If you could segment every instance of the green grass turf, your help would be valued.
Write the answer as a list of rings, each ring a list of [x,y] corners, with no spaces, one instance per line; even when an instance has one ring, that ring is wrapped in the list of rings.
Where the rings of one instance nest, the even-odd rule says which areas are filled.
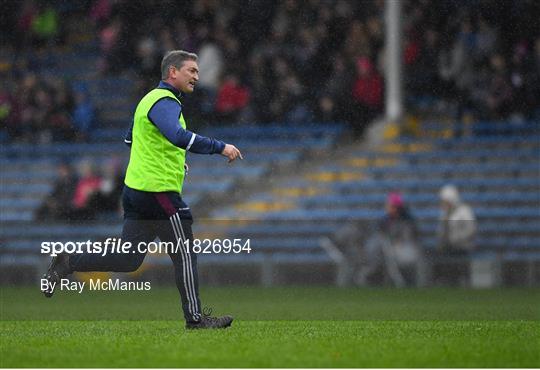
[[[338,289],[329,287],[231,288],[202,288],[203,303],[213,307],[215,313],[230,313],[237,318],[230,329],[217,331],[184,331],[176,292],[173,288],[154,288],[149,292],[86,292],[82,294],[59,292],[51,299],[43,298],[37,288],[3,288],[1,292],[1,333],[0,366],[5,367],[536,367],[540,366],[540,291],[531,289],[465,290],[461,289],[431,289],[409,290],[381,289]]]

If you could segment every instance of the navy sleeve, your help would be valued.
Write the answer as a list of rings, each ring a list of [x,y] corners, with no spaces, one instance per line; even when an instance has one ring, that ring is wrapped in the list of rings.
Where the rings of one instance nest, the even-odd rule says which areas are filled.
[[[131,147],[132,142],[132,138],[133,122],[132,122],[129,128],[124,137],[124,142],[127,146]]]
[[[180,126],[178,121],[181,111],[181,106],[174,99],[168,98],[164,98],[155,103],[148,113],[148,118],[170,142],[176,146],[191,152],[201,154],[210,154],[221,153],[226,145],[223,142],[212,138],[205,137],[184,129]]]

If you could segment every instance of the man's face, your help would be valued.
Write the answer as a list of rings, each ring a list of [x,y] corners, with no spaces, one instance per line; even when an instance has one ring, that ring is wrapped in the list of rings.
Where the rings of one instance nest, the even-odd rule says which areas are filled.
[[[174,68],[176,67],[171,67],[170,72],[170,79],[173,86],[179,90],[184,93],[192,93],[195,85],[198,80],[198,73],[199,71],[197,63],[194,61],[189,60],[184,62],[180,69]]]

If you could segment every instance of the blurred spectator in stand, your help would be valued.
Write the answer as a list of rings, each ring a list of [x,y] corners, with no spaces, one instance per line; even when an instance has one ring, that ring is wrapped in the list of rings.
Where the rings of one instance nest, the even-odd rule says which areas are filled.
[[[120,42],[123,25],[121,18],[117,17],[110,21],[100,32],[99,36],[100,40],[100,48],[101,52],[100,69],[102,73],[111,73],[118,72],[123,66],[118,65],[119,55],[121,51],[121,47]]]
[[[45,3],[40,3],[38,13],[32,18],[31,29],[33,34],[35,46],[44,46],[50,44],[57,43],[55,38],[58,34],[59,29],[58,16],[56,9],[52,6]]]
[[[497,40],[498,36],[496,30],[490,26],[488,22],[485,18],[481,17],[478,22],[478,31],[476,34],[476,40],[477,46],[474,51],[475,53],[475,60],[480,61],[492,55],[495,50]]]
[[[444,92],[440,85],[439,76],[437,70],[433,67],[438,59],[440,47],[439,42],[439,35],[434,29],[427,29],[422,36],[422,41],[418,46],[418,54],[411,63],[405,65],[405,77],[407,86],[414,95],[421,96],[431,95],[439,96]],[[405,59],[409,58],[406,54]]]
[[[38,132],[35,123],[34,124],[37,103],[36,101],[38,81],[36,75],[29,73],[19,82],[19,87],[16,92],[15,99],[16,103],[19,107],[20,111],[20,119],[14,130],[14,138],[19,138],[24,141],[31,141],[34,137],[38,137]]]
[[[351,108],[352,104],[351,97],[348,93],[352,88],[354,74],[347,64],[345,58],[341,55],[336,55],[332,64],[332,72],[322,89],[323,90],[318,100],[318,105],[316,108],[317,116],[317,120],[321,122],[334,122],[339,121],[346,122],[351,120],[352,113]]]
[[[77,91],[75,94],[75,108],[73,111],[73,122],[77,131],[77,139],[80,141],[86,141],[89,139],[90,131],[95,121],[95,110],[93,105],[89,98],[88,94],[84,91]]]
[[[47,143],[52,141],[52,134],[46,118],[51,118],[53,110],[53,99],[52,90],[44,86],[38,86],[35,92],[34,100],[28,108],[30,109],[24,113],[29,114],[30,124],[32,131],[38,134],[38,141],[42,143]]]
[[[370,16],[366,23],[366,29],[369,37],[372,50],[372,55],[377,54],[384,46],[384,28],[383,21],[379,14]]]
[[[74,106],[74,101],[72,92],[69,86],[64,81],[58,80],[54,80],[51,84],[53,91],[53,106],[49,116],[46,116],[47,123],[50,128],[53,141],[72,141],[75,139],[76,133],[70,113],[73,112]]]
[[[448,264],[443,260],[439,269],[439,273],[444,283],[461,283],[462,285],[466,284],[468,271],[465,267],[468,263],[462,263],[463,258],[467,259],[475,246],[475,238],[477,229],[475,216],[471,207],[462,201],[458,189],[452,185],[445,185],[441,190],[439,194],[441,202],[441,212],[438,230],[438,252],[439,256],[448,259]],[[457,259],[458,264],[456,269],[456,265],[452,259]]]
[[[451,255],[467,255],[474,247],[474,241],[476,233],[476,219],[473,211],[471,207],[462,201],[458,189],[452,185],[445,185],[441,190],[439,195],[441,202],[441,212],[438,235],[439,239],[439,250],[444,253]]]
[[[99,188],[96,192],[91,195],[87,207],[98,213],[114,212],[119,210],[121,196],[124,185],[124,177],[121,168],[121,163],[118,157],[113,157],[105,161],[101,170],[101,178]]]
[[[528,88],[533,85],[526,82],[530,79],[534,79],[534,72],[531,73],[532,61],[532,57],[528,59],[528,47],[527,43],[523,41],[514,46],[513,53],[509,69],[509,76],[514,93],[514,97],[512,101],[511,114],[510,120],[514,122],[522,122],[532,116],[532,112],[536,106],[534,94],[531,88]]]
[[[477,69],[473,80],[473,84],[470,90],[469,99],[473,108],[470,112],[476,117],[488,117],[488,111],[486,104],[489,95],[491,84],[492,73],[488,64],[482,64]],[[457,126],[457,131],[455,134],[456,138],[460,136],[462,127]]]
[[[369,282],[369,278],[377,271],[384,267],[387,275],[395,286],[400,287],[407,285],[425,285],[425,265],[422,251],[418,241],[417,228],[412,216],[399,193],[389,193],[386,202],[386,214],[378,224],[375,231],[365,244],[363,252],[363,263],[355,277],[355,282],[360,285],[365,285]]]
[[[248,108],[248,111],[251,113],[252,121],[267,122],[271,121],[270,114],[266,103],[271,99],[271,90],[268,86],[267,82],[269,78],[268,68],[266,68],[266,60],[260,53],[256,53],[250,58],[249,65],[249,69],[253,72],[249,76],[249,87],[252,94]]]
[[[72,124],[71,117],[67,111],[59,107],[55,107],[55,108],[50,115],[46,117],[47,123],[50,127],[48,131],[53,141],[74,141],[76,136],[76,132]]]
[[[276,83],[276,87],[268,104],[269,117],[272,122],[276,122],[283,119],[287,122],[305,122],[309,116],[309,110],[305,100],[305,92],[303,87],[297,74],[285,58],[277,57],[273,62],[271,68],[271,77]]]
[[[111,0],[95,0],[92,5],[90,10],[89,17],[96,25],[99,30],[110,18],[112,10]]]
[[[234,122],[238,121],[239,116],[249,103],[250,96],[248,88],[240,83],[238,76],[232,73],[225,76],[224,81],[217,95],[215,111],[216,110],[217,117],[220,121],[229,122]]]
[[[362,220],[353,220],[346,223],[342,226],[332,235],[328,237],[323,237],[320,241],[321,245],[336,261],[340,261],[338,264],[338,283],[342,285],[353,283],[363,283],[356,279],[357,275],[357,271],[366,268],[366,264],[373,264],[373,274],[377,271],[379,266],[381,265],[379,255],[375,256],[371,259],[366,254],[365,247],[366,231],[368,227],[367,223]]]
[[[34,1],[30,0],[25,0],[22,4],[17,20],[15,32],[18,42],[19,46],[27,46],[31,39],[32,35],[31,28],[32,30],[32,25],[36,16],[38,9]]]
[[[90,160],[86,159],[80,162],[78,169],[80,178],[77,183],[72,201],[73,208],[71,214],[71,220],[82,220],[94,219],[97,211],[90,202],[92,196],[96,194],[99,190],[101,188],[102,180],[96,173],[93,163]]]
[[[138,88],[142,91],[146,91],[150,90],[156,86],[157,82],[155,78],[156,72],[160,70],[161,57],[158,53],[158,47],[154,38],[150,36],[145,36],[138,41],[136,52],[136,62],[135,64],[136,72],[139,78],[139,84]]]
[[[356,19],[351,22],[348,32],[346,32],[346,39],[344,45],[344,50],[345,56],[351,60],[358,59],[358,56],[369,56],[371,51],[370,40],[369,36],[366,30],[364,23],[357,19]]]
[[[10,92],[5,88],[4,84],[0,84],[0,129],[5,130],[9,138],[13,138],[17,137],[20,129],[19,124],[19,113],[16,101]]]
[[[538,36],[534,43],[534,48],[532,58],[528,72],[525,82],[528,82],[528,86],[527,88],[530,92],[531,101],[532,101],[531,105],[534,111],[530,113],[533,113],[535,119],[540,120],[540,54],[540,36]]]
[[[168,51],[176,49],[179,47],[170,29],[168,28],[164,28],[160,31],[159,36],[158,44],[160,47],[160,54],[161,54],[160,58]],[[179,30],[177,37],[182,37],[188,32],[185,29],[186,26],[183,23],[185,22],[180,22],[176,25],[176,29]],[[181,46],[185,48],[184,44]],[[187,35],[184,37],[189,38]]]
[[[492,71],[491,72],[489,87],[486,103],[487,116],[491,119],[498,119],[496,117],[507,118],[511,112],[513,95],[513,91],[505,60],[499,53],[491,57],[490,62]]]
[[[357,60],[356,66],[358,75],[353,88],[353,96],[355,103],[354,125],[353,128],[358,136],[362,133],[365,126],[378,114],[382,111],[383,87],[383,80],[368,57],[362,57]]]
[[[200,77],[198,84],[199,88],[213,92],[215,94],[218,88],[224,63],[222,53],[219,47],[212,39],[208,38],[201,46],[198,52],[198,61]]]
[[[199,50],[198,55],[198,62],[200,79],[197,84],[198,86],[194,93],[193,98],[198,101],[198,110],[203,120],[211,118],[216,107],[216,100],[224,63],[224,59],[220,48],[216,42],[210,37],[206,38]]]
[[[446,83],[445,87],[451,91],[450,96],[458,106],[459,110],[459,120],[471,105],[468,93],[473,86],[473,82],[475,77],[474,60],[474,54],[477,46],[475,34],[473,32],[471,21],[467,19],[460,24],[460,31],[455,37],[450,47],[442,50],[439,59],[439,73],[441,77]]]
[[[72,208],[71,206],[76,184],[76,179],[70,165],[66,163],[61,163],[57,168],[57,179],[54,184],[52,193],[46,197],[44,203],[37,209],[35,217],[39,221],[62,220],[67,220],[71,215]]]
[[[313,117],[306,100],[307,99],[305,90],[298,78],[298,76],[293,74],[285,78],[278,86],[278,93],[272,102],[271,107],[275,109],[274,112],[281,112],[275,117],[274,121],[278,121],[283,119],[287,122],[296,123],[303,123],[312,121]]]

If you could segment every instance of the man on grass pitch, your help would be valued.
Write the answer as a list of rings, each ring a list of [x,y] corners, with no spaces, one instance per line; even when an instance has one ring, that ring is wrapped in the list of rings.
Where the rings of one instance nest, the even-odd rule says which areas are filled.
[[[135,247],[141,242],[148,243],[158,237],[163,242],[170,242],[179,247],[168,252],[174,265],[176,285],[180,293],[186,325],[188,329],[209,328],[222,328],[230,326],[233,318],[229,316],[214,317],[202,312],[198,289],[197,256],[186,246],[192,246],[192,216],[189,208],[181,198],[182,187],[185,174],[185,151],[202,154],[222,154],[231,162],[238,158],[242,159],[242,154],[235,146],[188,131],[182,114],[181,93],[192,93],[198,78],[197,55],[179,50],[167,52],[161,63],[161,81],[158,86],[143,97],[136,109],[132,126],[124,141],[131,146],[130,160],[126,173],[123,195],[124,220],[122,239]],[[58,286],[61,279],[75,271],[101,271],[128,272],[136,270],[141,264],[146,253],[132,249],[129,253],[109,253],[104,255],[87,253],[69,255],[61,254],[53,258],[45,277],[51,286]],[[48,298],[54,294],[54,288],[48,288],[43,292]]]

